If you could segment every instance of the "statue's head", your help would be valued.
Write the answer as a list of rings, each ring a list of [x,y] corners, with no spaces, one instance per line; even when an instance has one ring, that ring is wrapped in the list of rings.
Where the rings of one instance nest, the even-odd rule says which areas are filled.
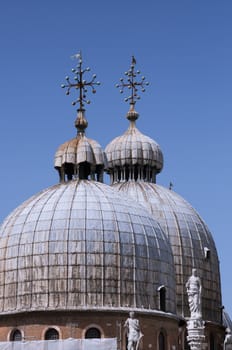
[[[131,316],[129,317],[133,319],[135,317],[135,313],[133,311],[128,314]]]
[[[197,271],[194,267],[192,270],[192,275],[195,276],[197,275]]]

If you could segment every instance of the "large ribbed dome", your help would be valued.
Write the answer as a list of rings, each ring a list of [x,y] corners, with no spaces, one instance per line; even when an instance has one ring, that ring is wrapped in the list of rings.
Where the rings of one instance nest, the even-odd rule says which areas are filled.
[[[113,187],[126,194],[145,206],[159,223],[167,235],[171,244],[173,252],[176,271],[177,291],[177,311],[181,314],[185,316],[189,315],[189,308],[185,285],[191,273],[192,267],[196,268],[203,284],[202,293],[202,310],[204,319],[221,323],[221,294],[219,264],[217,253],[214,241],[208,228],[197,212],[192,207],[187,201],[173,191],[158,185],[141,181],[129,181],[122,183],[114,184]]]
[[[2,314],[38,310],[80,310],[88,308],[118,308],[127,307],[151,309],[159,309],[158,293],[159,289],[165,286],[166,292],[166,311],[175,312],[175,276],[172,252],[166,236],[155,221],[142,206],[128,199],[113,188],[95,181],[83,180],[75,180],[53,186],[34,196],[17,208],[3,223],[0,230],[0,245],[1,249],[0,260],[0,309]]]

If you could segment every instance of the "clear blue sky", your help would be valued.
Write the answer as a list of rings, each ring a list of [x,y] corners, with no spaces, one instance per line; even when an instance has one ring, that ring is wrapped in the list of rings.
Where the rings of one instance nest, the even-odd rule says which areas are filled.
[[[86,113],[89,123],[87,135],[99,141],[104,148],[110,140],[126,131],[128,123],[124,117],[129,107],[114,86],[129,67],[132,53],[136,58],[138,67],[151,83],[136,108],[140,115],[137,125],[142,132],[153,138],[161,145],[165,158],[165,170],[158,176],[157,183],[167,186],[171,180],[174,185],[174,190],[188,200],[198,211],[211,229],[217,246],[221,264],[223,302],[232,317],[232,275],[231,271],[232,231],[231,227],[232,171],[231,159],[232,143],[232,20],[232,1],[198,0],[132,0],[103,1],[45,0],[2,0],[0,4],[0,108],[1,122],[0,135],[1,157],[0,186],[0,216],[1,220],[25,199],[58,181],[58,176],[53,168],[53,157],[57,146],[74,136],[75,108],[71,106],[72,97],[66,97],[60,86],[75,63],[69,57],[82,49],[84,66],[90,66],[102,84],[91,98],[92,102]]]

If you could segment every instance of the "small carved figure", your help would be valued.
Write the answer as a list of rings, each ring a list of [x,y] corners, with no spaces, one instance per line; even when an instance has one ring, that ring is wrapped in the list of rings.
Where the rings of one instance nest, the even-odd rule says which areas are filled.
[[[232,350],[232,336],[231,331],[228,327],[226,330],[226,334],[224,342],[224,350]]]
[[[124,326],[127,330],[127,334],[128,342],[127,350],[138,350],[140,341],[143,335],[141,332],[139,322],[139,320],[135,318],[135,314],[134,312],[130,312],[129,316],[130,316],[125,322]]]
[[[192,269],[192,274],[189,278],[186,284],[189,306],[190,310],[191,318],[200,318],[202,317],[201,310],[201,290],[202,290],[200,278],[196,276],[196,269]]]

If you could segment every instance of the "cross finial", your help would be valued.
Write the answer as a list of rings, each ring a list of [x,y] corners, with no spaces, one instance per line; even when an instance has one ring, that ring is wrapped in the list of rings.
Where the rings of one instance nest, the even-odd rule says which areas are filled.
[[[131,65],[129,70],[125,72],[126,77],[127,75],[127,79],[125,82],[123,78],[120,79],[120,84],[117,84],[116,87],[121,89],[120,90],[120,94],[124,92],[124,88],[129,88],[127,89],[131,90],[131,95],[125,98],[125,102],[131,101],[130,102],[133,106],[136,102],[136,101],[140,99],[140,97],[138,94],[138,88],[141,87],[141,91],[145,93],[145,86],[149,85],[149,83],[145,81],[145,77],[143,76],[142,76],[140,81],[136,81],[137,76],[140,74],[140,70],[135,71],[136,60],[134,56],[132,56]]]
[[[66,95],[69,95],[72,88],[74,88],[79,91],[79,97],[74,101],[71,104],[75,106],[78,102],[79,104],[79,110],[83,110],[84,108],[84,103],[89,104],[90,100],[87,99],[86,95],[88,91],[88,87],[91,87],[92,91],[92,93],[96,93],[95,85],[100,85],[100,82],[96,81],[96,74],[92,74],[92,79],[89,81],[83,79],[83,77],[85,73],[90,71],[90,68],[88,67],[84,69],[82,67],[82,56],[80,51],[79,53],[72,56],[72,57],[77,59],[79,60],[78,64],[75,68],[71,69],[74,74],[74,81],[76,82],[71,83],[69,76],[65,78],[67,83],[60,86],[63,88],[67,88],[66,93]]]

